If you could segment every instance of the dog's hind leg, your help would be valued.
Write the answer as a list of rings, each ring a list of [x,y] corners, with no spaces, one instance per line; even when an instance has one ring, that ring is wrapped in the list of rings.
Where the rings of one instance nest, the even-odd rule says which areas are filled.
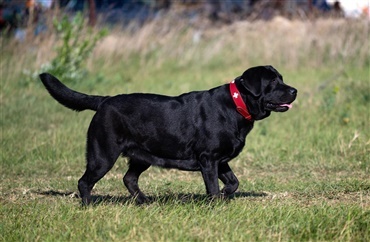
[[[80,179],[78,183],[78,187],[82,200],[83,205],[87,205],[91,203],[91,191],[96,183],[111,169],[116,161],[120,154],[120,146],[116,143],[111,140],[115,140],[107,134],[110,132],[105,132],[104,135],[95,135],[100,131],[91,126],[89,130],[94,130],[90,136],[88,133],[87,152],[87,160],[86,171]]]
[[[142,204],[148,201],[149,200],[141,191],[138,185],[138,180],[141,173],[148,169],[150,166],[150,164],[146,162],[133,159],[130,160],[129,168],[124,177],[123,176],[123,181],[125,185],[129,191],[132,196],[135,197],[136,201],[138,204]]]
[[[218,177],[225,185],[221,192],[222,193],[226,196],[231,195],[236,191],[239,185],[239,182],[235,175],[229,166],[228,163],[224,162],[226,163],[220,163],[218,173]]]
[[[118,157],[112,158],[104,158],[100,157],[98,158],[90,158],[87,165],[85,173],[83,175],[78,182],[78,187],[81,197],[83,205],[87,205],[90,204],[91,200],[91,191],[96,183],[112,168],[115,162]]]

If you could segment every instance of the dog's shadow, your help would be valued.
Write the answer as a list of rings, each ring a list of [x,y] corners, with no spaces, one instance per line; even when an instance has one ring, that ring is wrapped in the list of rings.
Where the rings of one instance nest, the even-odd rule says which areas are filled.
[[[161,204],[186,203],[198,203],[214,201],[223,201],[227,202],[233,199],[242,198],[265,197],[269,195],[264,192],[258,192],[252,191],[250,192],[237,192],[231,196],[223,199],[212,199],[205,194],[178,193],[172,193],[161,195],[148,196],[149,201],[144,204],[158,203]],[[131,204],[137,204],[135,200],[132,196],[119,196],[105,195],[94,194],[92,197],[92,205],[107,204],[120,204],[124,205]],[[45,196],[58,197],[67,197],[75,199],[80,199],[79,193],[73,192],[66,192],[51,190],[45,191],[32,191],[32,193]]]

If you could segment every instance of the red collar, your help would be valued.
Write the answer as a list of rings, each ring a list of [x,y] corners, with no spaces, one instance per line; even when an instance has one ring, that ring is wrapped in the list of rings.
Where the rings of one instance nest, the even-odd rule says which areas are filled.
[[[229,85],[230,89],[230,93],[236,106],[237,111],[245,118],[249,121],[253,121],[251,114],[249,112],[245,103],[242,99],[241,95],[236,86],[235,81],[234,79]]]

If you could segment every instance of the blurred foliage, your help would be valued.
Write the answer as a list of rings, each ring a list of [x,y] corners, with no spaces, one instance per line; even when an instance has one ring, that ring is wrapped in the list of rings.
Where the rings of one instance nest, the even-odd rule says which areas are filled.
[[[53,25],[57,33],[57,37],[60,38],[55,49],[56,53],[56,57],[48,63],[42,65],[41,69],[35,73],[37,75],[44,72],[48,72],[61,78],[65,83],[76,82],[82,79],[87,74],[86,61],[89,56],[92,52],[98,41],[108,34],[107,29],[102,29],[97,32],[85,25],[85,20],[81,13],[77,13],[73,18],[71,22],[66,14],[60,21],[54,18]]]

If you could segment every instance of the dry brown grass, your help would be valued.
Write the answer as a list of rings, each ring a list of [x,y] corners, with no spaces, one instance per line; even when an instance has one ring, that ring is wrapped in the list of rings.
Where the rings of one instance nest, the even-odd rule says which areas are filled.
[[[109,35],[99,42],[89,63],[90,68],[98,58],[103,59],[106,66],[110,66],[120,60],[129,60],[134,56],[139,57],[140,64],[144,65],[148,63],[158,66],[175,60],[179,66],[185,66],[190,64],[205,65],[213,61],[219,62],[238,63],[245,67],[260,64],[272,64],[289,68],[295,68],[303,65],[314,68],[325,65],[342,66],[349,64],[360,65],[369,65],[369,20],[319,19],[310,21],[290,20],[278,16],[271,21],[239,21],[229,25],[213,25],[201,19],[185,21],[171,16],[159,18],[147,23],[139,28],[134,25],[123,29],[116,28],[111,30]],[[7,43],[3,42],[3,50],[18,57],[14,66],[16,72],[21,72],[24,66],[30,67],[36,70],[43,64],[55,57],[53,47],[59,43],[55,34],[49,32],[27,40],[27,44],[11,41]],[[1,68],[9,68],[3,64],[9,62],[1,62]]]
[[[217,58],[227,58],[231,61],[243,62],[246,67],[252,65],[256,62],[267,63],[276,63],[290,67],[296,67],[302,65],[308,65],[314,67],[329,63],[338,64],[345,64],[353,62],[366,63],[369,58],[369,43],[368,39],[369,23],[365,20],[325,19],[319,19],[312,21],[288,20],[281,17],[277,17],[271,21],[257,21],[253,22],[245,21],[236,22],[230,25],[214,26],[204,23],[188,23],[174,20],[170,18],[155,20],[147,24],[137,31],[112,31],[110,35],[102,41],[96,49],[95,56],[114,56],[127,57],[134,53],[144,57],[155,55],[157,64],[162,60],[175,59],[181,64],[189,64],[190,62],[207,63]]]

